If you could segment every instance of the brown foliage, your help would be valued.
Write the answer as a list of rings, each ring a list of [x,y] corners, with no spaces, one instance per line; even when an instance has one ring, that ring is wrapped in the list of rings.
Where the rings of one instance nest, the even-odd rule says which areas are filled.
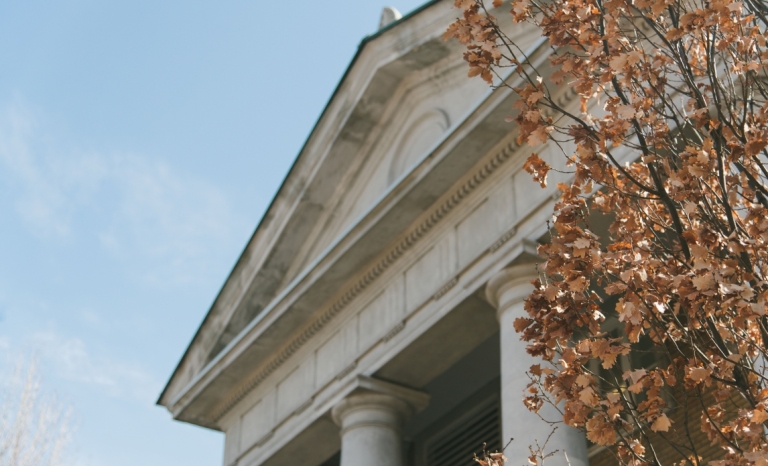
[[[594,444],[612,446],[622,464],[673,463],[696,465],[709,460],[698,455],[703,446],[691,432],[701,431],[724,452],[718,465],[768,465],[768,388],[765,365],[768,348],[768,151],[768,74],[765,67],[768,5],[760,0],[514,0],[509,11],[516,23],[528,23],[549,40],[551,70],[541,74],[480,0],[455,0],[463,14],[444,34],[465,44],[470,76],[479,76],[491,85],[510,87],[517,95],[513,110],[519,142],[561,150],[565,164],[574,170],[569,182],[557,185],[561,193],[551,224],[551,242],[540,247],[544,271],[526,305],[527,316],[515,322],[532,355],[541,357],[545,365],[531,367],[532,384],[524,404],[536,412],[547,401],[562,408],[564,423],[584,430]],[[549,165],[534,152],[524,167],[545,188]],[[564,84],[578,93],[580,109],[562,107],[553,96]],[[596,215],[610,216],[610,228],[600,238],[589,222]],[[674,417],[671,413],[699,404],[702,418]],[[675,459],[661,458],[655,452],[662,446],[675,452]],[[500,70],[511,69],[510,77],[502,81]]]

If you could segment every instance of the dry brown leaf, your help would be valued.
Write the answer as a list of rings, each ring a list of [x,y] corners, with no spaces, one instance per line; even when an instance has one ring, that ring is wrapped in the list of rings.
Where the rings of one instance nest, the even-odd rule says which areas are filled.
[[[666,415],[662,413],[660,416],[655,419],[651,426],[651,430],[655,432],[667,432],[671,426],[672,423]]]

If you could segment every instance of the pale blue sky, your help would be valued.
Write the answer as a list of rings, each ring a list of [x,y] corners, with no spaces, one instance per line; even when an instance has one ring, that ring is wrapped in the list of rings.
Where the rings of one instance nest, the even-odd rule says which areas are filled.
[[[271,2],[265,1],[31,0],[0,2],[0,322],[0,377],[5,376],[14,357],[34,351],[39,355],[47,384],[74,407],[78,425],[74,445],[79,464],[93,466],[177,465],[196,466],[221,464],[223,435],[173,421],[167,412],[153,404],[340,78],[362,37],[375,31],[384,2],[365,0]],[[405,13],[419,6],[422,0],[397,0],[393,5]]]

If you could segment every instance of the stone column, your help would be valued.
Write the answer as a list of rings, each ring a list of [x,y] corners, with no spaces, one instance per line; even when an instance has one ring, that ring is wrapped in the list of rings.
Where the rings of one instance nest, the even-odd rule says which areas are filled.
[[[403,457],[401,428],[406,419],[413,413],[412,407],[405,401],[390,394],[376,393],[361,393],[348,396],[332,409],[333,420],[341,427],[341,466],[403,466]]]
[[[525,315],[524,302],[533,289],[531,281],[538,276],[534,264],[522,264],[509,267],[496,274],[487,284],[486,294],[492,305],[496,308],[500,326],[502,426],[503,444],[514,438],[505,451],[509,464],[525,464],[530,453],[529,445],[536,446],[537,440],[541,446],[552,431],[552,427],[526,408],[522,401],[524,390],[530,380],[526,374],[531,365],[538,362],[526,352],[526,342],[520,340],[520,335],[514,329],[514,320]],[[561,423],[546,445],[545,453],[559,450],[554,456],[547,459],[545,464],[552,466],[567,466],[565,451],[571,466],[589,466],[585,437],[580,431]],[[544,419],[555,421],[561,419],[552,406],[546,406],[539,412]]]

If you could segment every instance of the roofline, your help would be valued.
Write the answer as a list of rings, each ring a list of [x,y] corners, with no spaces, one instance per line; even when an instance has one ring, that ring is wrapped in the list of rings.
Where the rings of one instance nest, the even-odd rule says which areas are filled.
[[[241,262],[247,249],[261,228],[263,223],[293,172],[299,160],[303,154],[312,136],[328,110],[362,52],[365,45],[379,37],[383,34],[442,0],[428,0],[428,1],[397,20],[381,28],[374,33],[366,36],[361,40],[353,57],[313,126],[284,178],[261,218],[234,265],[224,281],[210,307],[172,373],[165,385],[156,402],[156,406],[163,406],[161,402],[176,374],[189,353],[192,345],[205,326],[216,303]]]

